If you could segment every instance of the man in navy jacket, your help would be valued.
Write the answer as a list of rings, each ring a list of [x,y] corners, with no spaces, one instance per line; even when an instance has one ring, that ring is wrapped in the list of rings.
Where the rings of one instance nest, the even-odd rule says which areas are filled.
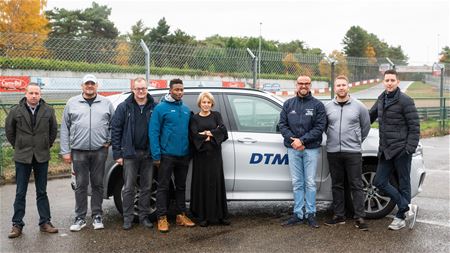
[[[189,166],[190,157],[189,146],[189,136],[188,132],[191,113],[188,107],[184,105],[181,99],[184,93],[183,81],[179,79],[172,79],[169,84],[170,85],[169,94],[162,98],[160,103],[156,106],[150,121],[149,130],[149,135],[151,147],[151,151],[154,163],[158,168],[158,184],[156,200],[158,220],[158,230],[161,232],[169,232],[169,224],[167,220],[167,210],[169,198],[169,189],[172,173],[173,171],[176,193],[176,208],[177,214],[176,221],[177,225],[191,227],[196,225],[185,215],[186,208],[185,199],[186,178]]]
[[[284,139],[284,144],[288,149],[289,168],[291,173],[294,196],[294,215],[286,221],[282,223],[283,227],[303,223],[304,217],[307,221],[308,225],[314,228],[319,228],[315,218],[316,208],[315,202],[316,194],[315,179],[320,150],[320,146],[322,141],[322,135],[326,126],[326,115],[325,108],[322,102],[312,96],[310,89],[311,85],[311,78],[308,76],[299,76],[296,84],[297,92],[296,96],[285,101],[283,108],[280,114],[279,128]],[[302,213],[305,205],[306,214]]]
[[[132,222],[134,218],[135,185],[138,173],[140,175],[139,194],[139,216],[140,222],[144,227],[152,228],[153,226],[149,218],[150,206],[150,197],[153,175],[152,171],[153,167],[149,149],[148,130],[148,124],[153,110],[156,105],[152,96],[148,93],[147,80],[143,78],[136,78],[132,87],[133,92],[125,101],[118,105],[111,124],[112,147],[114,160],[123,167],[124,186],[122,191],[123,203],[123,229],[128,230],[132,228]]]

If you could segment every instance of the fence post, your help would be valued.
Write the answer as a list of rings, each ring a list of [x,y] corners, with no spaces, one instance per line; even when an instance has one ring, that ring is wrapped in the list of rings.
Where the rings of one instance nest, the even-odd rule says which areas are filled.
[[[257,67],[257,63],[258,59],[249,48],[246,48],[247,52],[250,56],[252,59],[252,65],[253,81],[253,88],[256,89],[256,83]]]
[[[335,63],[337,62],[333,61],[331,63],[331,72],[330,89],[330,94],[332,100],[334,97],[334,87],[335,71]]]
[[[445,100],[443,91],[444,89],[444,66],[440,66],[441,73],[440,84],[440,124],[440,128],[441,132],[444,132],[445,128]]]
[[[150,51],[149,49],[143,40],[141,38],[140,44],[145,54],[145,60],[146,74],[146,78],[147,82],[150,82],[149,77],[150,79]]]

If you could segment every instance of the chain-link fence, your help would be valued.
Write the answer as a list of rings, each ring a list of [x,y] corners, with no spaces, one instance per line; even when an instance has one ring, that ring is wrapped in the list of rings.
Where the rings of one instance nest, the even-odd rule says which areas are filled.
[[[14,167],[11,161],[12,150],[5,141],[3,127],[10,105],[17,103],[23,95],[23,90],[28,82],[33,81],[41,86],[44,99],[55,105],[58,118],[61,118],[63,105],[69,97],[79,94],[82,77],[89,72],[95,74],[99,80],[99,92],[106,95],[129,90],[132,80],[138,76],[144,76],[147,70],[150,70],[151,85],[158,88],[167,86],[169,79],[180,77],[186,86],[254,87],[268,91],[289,94],[294,92],[294,80],[301,74],[312,76],[312,89],[316,96],[324,98],[332,96],[332,92],[329,88],[333,76],[343,74],[348,76],[353,85],[374,86],[381,73],[387,69],[405,63],[393,59],[348,57],[336,51],[327,56],[271,51],[260,51],[254,48],[246,49],[224,48],[201,46],[150,43],[148,47],[150,52],[148,67],[145,62],[146,55],[139,42],[128,41],[124,39],[113,40],[109,39],[58,38],[35,34],[0,33],[0,147],[0,175]],[[401,80],[426,81],[431,80],[427,73],[402,73]],[[438,104],[429,107],[438,107],[441,117],[446,116],[445,106],[439,103],[439,99],[433,98]],[[421,118],[434,118],[435,112],[426,109],[426,115]],[[445,80],[450,80],[448,64],[445,68]],[[432,76],[434,84],[438,77]],[[256,55],[261,55],[261,59],[256,59]]]

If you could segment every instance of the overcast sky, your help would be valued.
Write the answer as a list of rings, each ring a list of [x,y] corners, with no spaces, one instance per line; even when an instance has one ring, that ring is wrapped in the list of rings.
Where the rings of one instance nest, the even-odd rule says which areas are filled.
[[[132,25],[141,19],[147,27],[155,27],[159,19],[165,17],[172,31],[178,28],[200,39],[216,34],[223,36],[248,36],[259,37],[261,27],[262,38],[287,42],[297,39],[306,42],[309,47],[321,48],[324,52],[329,53],[335,49],[342,50],[342,40],[349,28],[354,25],[359,25],[367,31],[376,35],[390,45],[396,46],[400,45],[409,58],[410,64],[419,64],[432,63],[438,59],[438,53],[443,46],[450,46],[449,38],[450,28],[450,0],[384,0],[380,1],[368,0],[280,0],[276,1],[252,0],[216,0],[186,1],[165,0],[161,1],[151,0],[96,0],[100,5],[107,5],[112,8],[111,19],[122,34],[129,32]],[[79,0],[48,0],[47,9],[59,8],[74,9],[84,9],[91,6],[91,1]]]

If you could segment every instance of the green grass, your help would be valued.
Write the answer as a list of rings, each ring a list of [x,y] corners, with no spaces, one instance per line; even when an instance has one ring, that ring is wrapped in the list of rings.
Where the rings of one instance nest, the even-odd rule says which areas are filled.
[[[15,175],[15,164],[13,159],[14,149],[9,145],[4,145],[2,149],[2,161],[0,161],[2,167],[1,176],[3,176],[6,181],[10,181],[14,179]],[[49,174],[51,175],[62,174],[66,174],[70,173],[71,169],[70,165],[65,164],[61,158],[60,159],[59,154],[60,148],[59,143],[55,143],[50,151],[51,158],[49,162]]]
[[[439,93],[439,89],[436,87],[426,83],[424,83],[420,81],[416,81],[411,84],[408,88],[406,92],[410,97],[415,98],[438,98],[440,94]],[[448,92],[444,92],[444,97],[448,97],[450,96],[450,92],[446,91]]]
[[[445,129],[447,130],[441,132],[440,127],[440,121],[436,120],[428,120],[426,121],[421,121],[420,124],[420,134],[421,138],[431,137],[434,136],[440,136],[450,134],[450,121],[446,121]],[[379,129],[379,124],[378,122],[374,122],[371,126],[373,128]]]

